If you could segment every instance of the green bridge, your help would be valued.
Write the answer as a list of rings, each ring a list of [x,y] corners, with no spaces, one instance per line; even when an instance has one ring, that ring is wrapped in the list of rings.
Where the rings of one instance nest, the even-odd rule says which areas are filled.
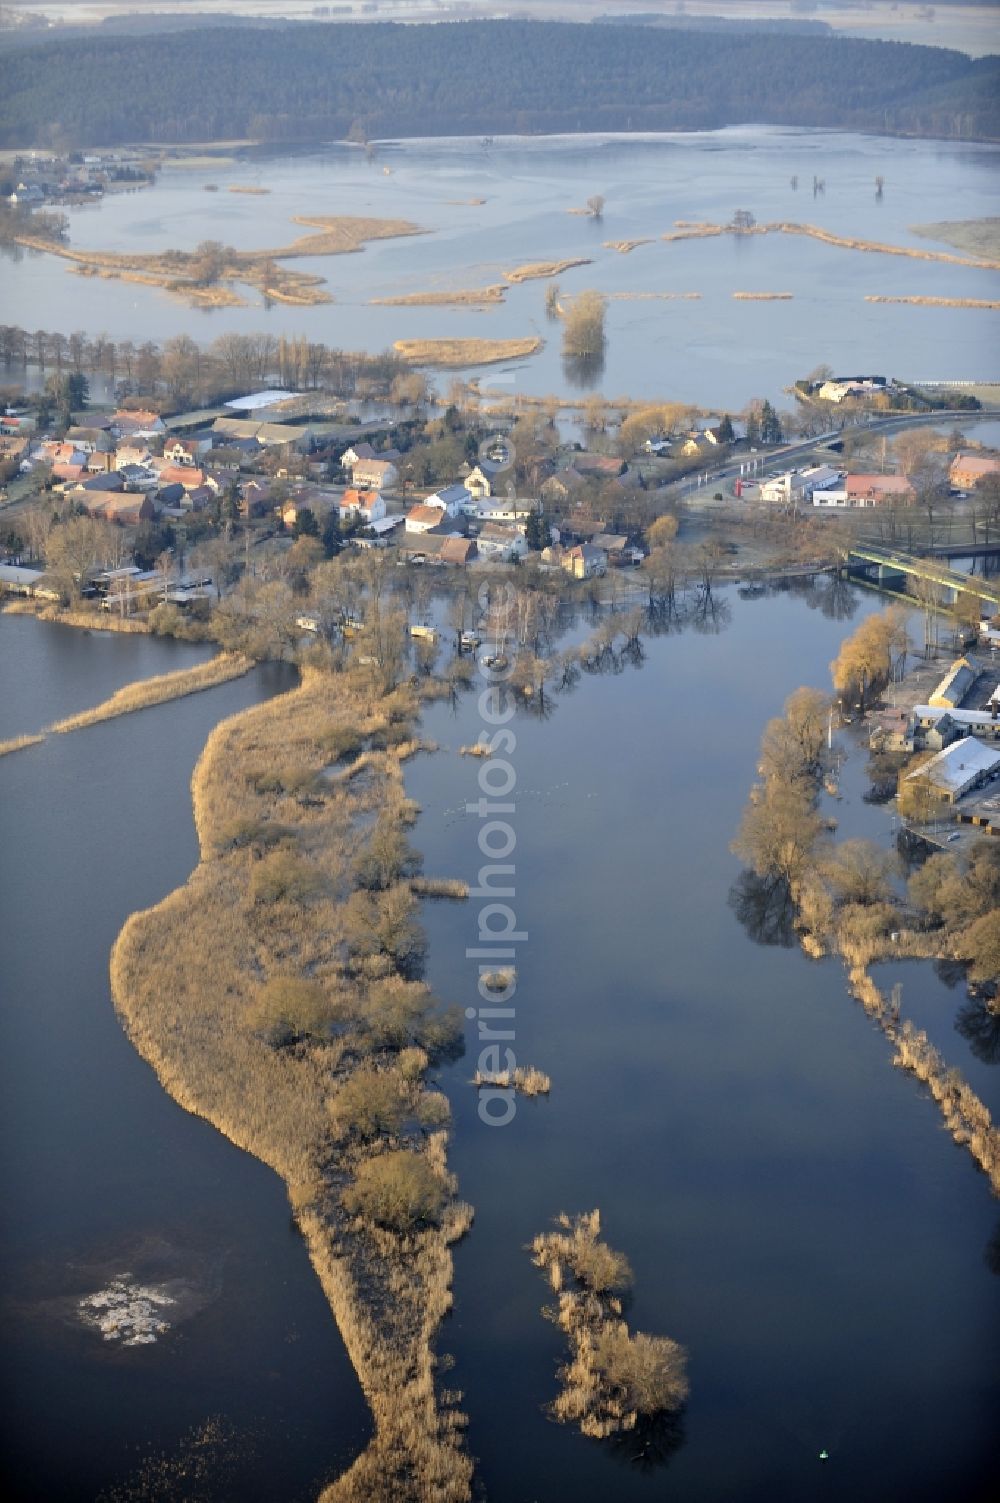
[[[970,594],[1000,610],[1000,582],[954,571],[939,559],[923,558],[897,551],[868,545],[859,545],[850,549],[847,559],[847,573],[862,573],[873,577],[880,585],[900,576],[908,576],[928,581],[951,593],[952,600],[962,593]]]

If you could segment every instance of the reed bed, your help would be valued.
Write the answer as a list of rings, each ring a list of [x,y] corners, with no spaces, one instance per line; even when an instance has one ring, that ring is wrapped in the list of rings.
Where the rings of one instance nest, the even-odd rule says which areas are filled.
[[[461,879],[445,878],[434,878],[421,876],[410,879],[410,889],[414,896],[439,899],[464,900],[469,896],[469,883]]]
[[[611,240],[603,242],[604,248],[610,249],[622,254],[629,254],[638,247],[646,244],[653,243],[653,237],[639,237],[633,239]]]
[[[744,291],[734,291],[731,297],[735,300],[762,301],[785,300],[792,300],[795,295],[790,292]]]
[[[571,258],[569,259],[526,263],[506,273],[505,278],[509,283],[518,284],[527,281],[555,277],[573,268],[592,264],[591,258]]]
[[[554,1421],[577,1425],[583,1434],[598,1439],[635,1429],[640,1419],[680,1410],[688,1396],[687,1353],[673,1339],[630,1332],[622,1317],[623,1299],[633,1280],[627,1258],[600,1239],[600,1214],[597,1210],[571,1218],[563,1213],[556,1218],[556,1231],[536,1236],[530,1246],[533,1263],[544,1272],[558,1303],[544,1308],[542,1313],[565,1332],[571,1355],[558,1371],[563,1387],[547,1409]]]
[[[737,232],[732,225],[722,225],[705,222],[675,221],[676,228],[660,237],[667,242],[731,234],[762,235],[774,233],[809,237],[830,245],[862,252],[900,256],[912,259],[956,265],[979,269],[1000,270],[1000,260],[985,257],[973,258],[948,252],[925,250],[918,247],[905,247],[840,235],[809,223],[787,222],[761,223]]]
[[[990,310],[1000,309],[1000,301],[984,299],[954,298],[917,295],[866,295],[864,301],[875,303],[892,303],[913,306],[925,306]]]
[[[491,284],[484,287],[449,291],[434,291],[418,292],[390,297],[370,299],[370,305],[377,306],[484,306],[504,303],[507,287],[503,284]]]
[[[535,1067],[523,1067],[519,1066],[510,1071],[506,1069],[491,1073],[477,1070],[471,1083],[477,1087],[493,1087],[503,1089],[514,1089],[525,1096],[548,1095],[551,1089],[550,1077]]]
[[[342,1141],[333,1137],[328,1101],[360,1070],[395,1069],[418,1081],[441,1027],[425,988],[398,970],[398,955],[421,944],[410,885],[378,875],[373,842],[378,831],[382,861],[409,860],[398,835],[413,818],[394,749],[364,751],[364,777],[324,777],[330,746],[370,740],[391,723],[405,728],[418,703],[408,689],[386,694],[360,670],[335,675],[306,667],[298,689],[222,722],[210,736],[191,782],[201,861],[187,882],[154,908],[131,916],[115,944],[111,965],[113,997],[131,1039],[174,1098],[284,1177],[295,1216],[375,1418],[374,1439],[346,1473],[322,1491],[322,1503],[462,1503],[470,1497],[472,1464],[463,1446],[464,1419],[456,1395],[438,1386],[434,1339],[451,1302],[451,1244],[467,1230],[472,1212],[456,1200],[447,1167],[445,1133]],[[388,1229],[348,1209],[344,1197],[363,1167],[398,1146],[439,1184],[440,1215],[406,1229]],[[272,1010],[276,999],[319,1011],[313,1020],[298,1014],[289,1041],[275,1041],[274,1026],[290,1027]],[[354,874],[363,856],[373,890],[355,890]]]
[[[244,675],[254,666],[253,660],[239,653],[223,653],[206,662],[192,667],[138,681],[123,687],[101,704],[57,722],[48,728],[51,733],[61,734],[77,730],[112,718],[173,700],[194,693],[209,689]]]
[[[41,619],[80,629],[129,634],[151,634],[151,629],[146,621],[130,617],[121,617],[109,612],[67,608],[50,605],[36,612]]]
[[[26,734],[0,741],[0,757],[4,756],[40,743],[45,739],[44,734]]]
[[[496,340],[469,338],[415,340],[397,340],[393,347],[403,358],[416,365],[454,368],[502,362],[531,356],[541,348],[543,341],[539,336],[520,339]]]

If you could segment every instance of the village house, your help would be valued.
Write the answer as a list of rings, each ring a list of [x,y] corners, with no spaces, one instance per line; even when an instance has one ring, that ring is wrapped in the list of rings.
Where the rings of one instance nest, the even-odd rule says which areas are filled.
[[[180,485],[186,490],[193,490],[206,483],[206,475],[202,469],[186,465],[178,465],[167,463],[156,467],[158,472],[160,486]]]
[[[634,565],[642,562],[644,555],[640,548],[632,546],[626,536],[601,532],[591,539],[591,546],[603,552],[609,564],[616,566]]]
[[[545,501],[555,504],[563,504],[574,500],[578,500],[587,487],[587,479],[575,467],[571,466],[558,472],[544,481],[540,488],[540,494]]]
[[[443,514],[453,519],[473,508],[473,500],[469,491],[463,484],[455,483],[427,496],[422,504],[437,509]]]
[[[970,736],[965,736],[939,752],[920,767],[906,774],[905,781],[931,790],[945,802],[954,803],[967,793],[985,784],[1000,771],[1000,749],[995,750]]]
[[[152,456],[148,444],[130,440],[119,444],[115,452],[114,459],[115,468],[120,470],[132,466],[147,466]]]
[[[607,569],[607,555],[599,548],[590,543],[584,543],[569,549],[563,555],[562,566],[573,578],[583,580],[603,576]]]
[[[940,732],[943,725],[957,727],[957,734],[972,734],[982,738],[1000,740],[1000,706],[982,710],[955,709],[947,710],[927,705],[915,705],[912,713],[917,744],[934,746],[928,735],[934,728]],[[948,742],[942,738],[939,743],[942,747]]]
[[[375,452],[371,444],[367,442],[360,442],[351,446],[340,455],[340,464],[345,473],[351,473],[355,465],[361,462],[376,458]]]
[[[156,509],[149,495],[140,493],[97,491],[74,492],[74,500],[81,503],[89,515],[120,524],[134,526],[143,521],[152,520],[156,514]]]
[[[120,438],[141,436],[146,437],[163,434],[167,429],[161,416],[152,410],[129,411],[119,411],[112,415],[109,426],[114,434]]]
[[[38,425],[35,414],[25,411],[9,409],[0,416],[0,435],[19,437],[33,433]]]
[[[503,524],[490,522],[483,525],[476,539],[478,555],[485,558],[508,562],[522,558],[528,553],[528,546],[524,534],[513,527]]]
[[[213,443],[219,447],[226,447],[231,440],[256,440],[260,446],[266,448],[288,446],[297,452],[308,453],[313,441],[313,429],[306,425],[301,425],[261,422],[254,419],[224,418],[216,418],[212,425]]]
[[[433,565],[465,566],[476,557],[477,546],[474,540],[461,537],[432,533],[400,539],[399,550],[401,557],[411,562],[422,562]]]
[[[386,516],[386,503],[378,491],[361,491],[355,488],[348,488],[339,501],[339,512],[341,519],[359,518],[367,525]]]
[[[961,491],[970,491],[974,489],[978,481],[987,475],[1000,473],[1000,454],[979,454],[957,453],[948,471],[951,488]]]
[[[487,460],[483,460],[468,472],[464,479],[464,485],[474,499],[479,500],[493,496],[501,470],[500,466]]]
[[[949,710],[958,709],[971,692],[978,677],[978,670],[964,657],[955,661],[928,699],[928,703],[931,707]]]
[[[112,454],[116,445],[112,437],[104,428],[75,426],[67,429],[65,441],[89,456],[97,453]]]
[[[845,483],[848,506],[871,506],[887,504],[910,505],[915,499],[915,491],[909,480],[904,476],[877,474],[848,474]]]
[[[197,467],[200,457],[209,452],[212,447],[212,439],[208,437],[193,437],[189,438],[172,438],[163,445],[163,458],[175,466]]]
[[[376,458],[362,459],[352,467],[351,474],[352,484],[359,489],[384,491],[392,491],[396,486],[399,478],[397,467],[392,460]]]
[[[243,485],[240,503],[240,514],[247,519],[252,519],[262,517],[270,510],[273,503],[270,484],[256,480],[249,480]]]
[[[412,508],[406,515],[404,529],[406,533],[425,533],[437,528],[442,524],[444,517],[443,511],[438,507],[420,504]]]
[[[616,479],[623,475],[628,467],[621,457],[584,452],[573,455],[572,467],[585,478],[604,480]]]

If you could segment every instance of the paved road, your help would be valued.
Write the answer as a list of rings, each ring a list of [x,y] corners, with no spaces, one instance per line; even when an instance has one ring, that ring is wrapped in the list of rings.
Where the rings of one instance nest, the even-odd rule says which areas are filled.
[[[873,419],[869,422],[831,430],[823,434],[770,450],[758,452],[754,457],[761,462],[758,476],[789,468],[793,462],[816,450],[820,450],[854,432],[883,433],[951,420],[987,419],[1000,417],[1000,408],[985,408],[972,413],[967,410],[946,410],[925,414],[902,414]],[[698,473],[709,478],[699,486],[699,475],[689,476],[665,488],[688,503],[710,505],[712,486],[718,482],[739,477],[748,457],[744,455],[741,459],[728,458],[708,466]]]

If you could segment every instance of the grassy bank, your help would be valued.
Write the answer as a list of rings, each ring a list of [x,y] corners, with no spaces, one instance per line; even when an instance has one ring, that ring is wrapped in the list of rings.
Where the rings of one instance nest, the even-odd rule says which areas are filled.
[[[876,295],[865,295],[865,301],[875,303],[885,303],[904,304],[912,306],[923,306],[993,310],[1000,308],[1000,301],[992,300],[941,297],[917,295],[904,296]]]
[[[424,1072],[456,1026],[440,1015],[412,970],[422,942],[414,920],[416,901],[400,876],[411,862],[402,833],[414,814],[403,793],[400,757],[385,742],[403,743],[417,704],[408,690],[382,694],[367,673],[332,674],[306,669],[299,689],[220,724],[210,737],[193,777],[194,812],[202,859],[187,883],[154,908],[130,917],[112,952],[112,992],[131,1039],[173,1097],[281,1174],[310,1254],[375,1417],[375,1438],[346,1474],[322,1491],[323,1503],[457,1502],[470,1496],[471,1464],[463,1451],[457,1395],[437,1389],[433,1340],[451,1301],[451,1242],[467,1228],[472,1212],[456,1201],[444,1154],[444,1099],[423,1087]],[[421,1191],[420,1212],[402,1221],[373,1207],[372,1190],[402,1167]]]
[[[125,714],[208,689],[246,674],[255,665],[251,659],[239,653],[223,653],[202,664],[136,682],[125,686],[101,704],[54,723],[49,729],[53,733],[61,734],[79,729]]]
[[[289,259],[356,253],[373,240],[425,233],[411,221],[353,216],[295,216],[292,222],[314,230],[286,245],[247,252],[220,246],[220,259],[206,283],[198,252],[164,251],[147,254],[131,254],[78,249],[25,232],[12,237],[17,244],[71,261],[80,274],[154,285],[185,298],[194,306],[241,306],[244,300],[227,285],[235,281],[254,286],[272,300],[297,305],[311,305],[333,300],[323,289],[323,278],[274,264]]]
[[[38,744],[45,739],[43,734],[26,734],[0,741],[0,757],[7,755],[30,746]]]
[[[509,283],[516,284],[531,280],[550,278],[560,275],[566,271],[577,267],[591,264],[590,258],[576,258],[554,261],[542,261],[524,264],[505,274],[505,278]]]
[[[503,284],[492,284],[485,287],[450,291],[427,291],[369,300],[372,306],[474,306],[495,305],[504,302],[507,289]]]
[[[738,231],[733,226],[703,222],[677,221],[675,230],[663,234],[661,238],[667,242],[735,234],[752,235],[783,234],[809,237],[831,245],[867,253],[883,254],[981,269],[1000,270],[1000,259],[989,257],[974,258],[946,252],[926,250],[916,247],[907,247],[843,236],[810,224],[793,222],[775,222],[757,225]]]
[[[411,340],[397,340],[393,348],[405,359],[415,365],[448,368],[459,368],[525,358],[536,353],[544,342],[536,336],[519,339],[497,340],[470,338]]]
[[[41,619],[81,629],[129,634],[150,634],[151,629],[145,621],[130,617],[116,616],[109,612],[65,608],[52,604],[40,604],[31,600],[15,600],[4,604],[3,609],[6,614],[34,615]]]
[[[922,237],[943,242],[967,253],[994,259],[1000,257],[1000,217],[989,217],[980,219],[957,221],[942,221],[909,226],[912,233]]]

